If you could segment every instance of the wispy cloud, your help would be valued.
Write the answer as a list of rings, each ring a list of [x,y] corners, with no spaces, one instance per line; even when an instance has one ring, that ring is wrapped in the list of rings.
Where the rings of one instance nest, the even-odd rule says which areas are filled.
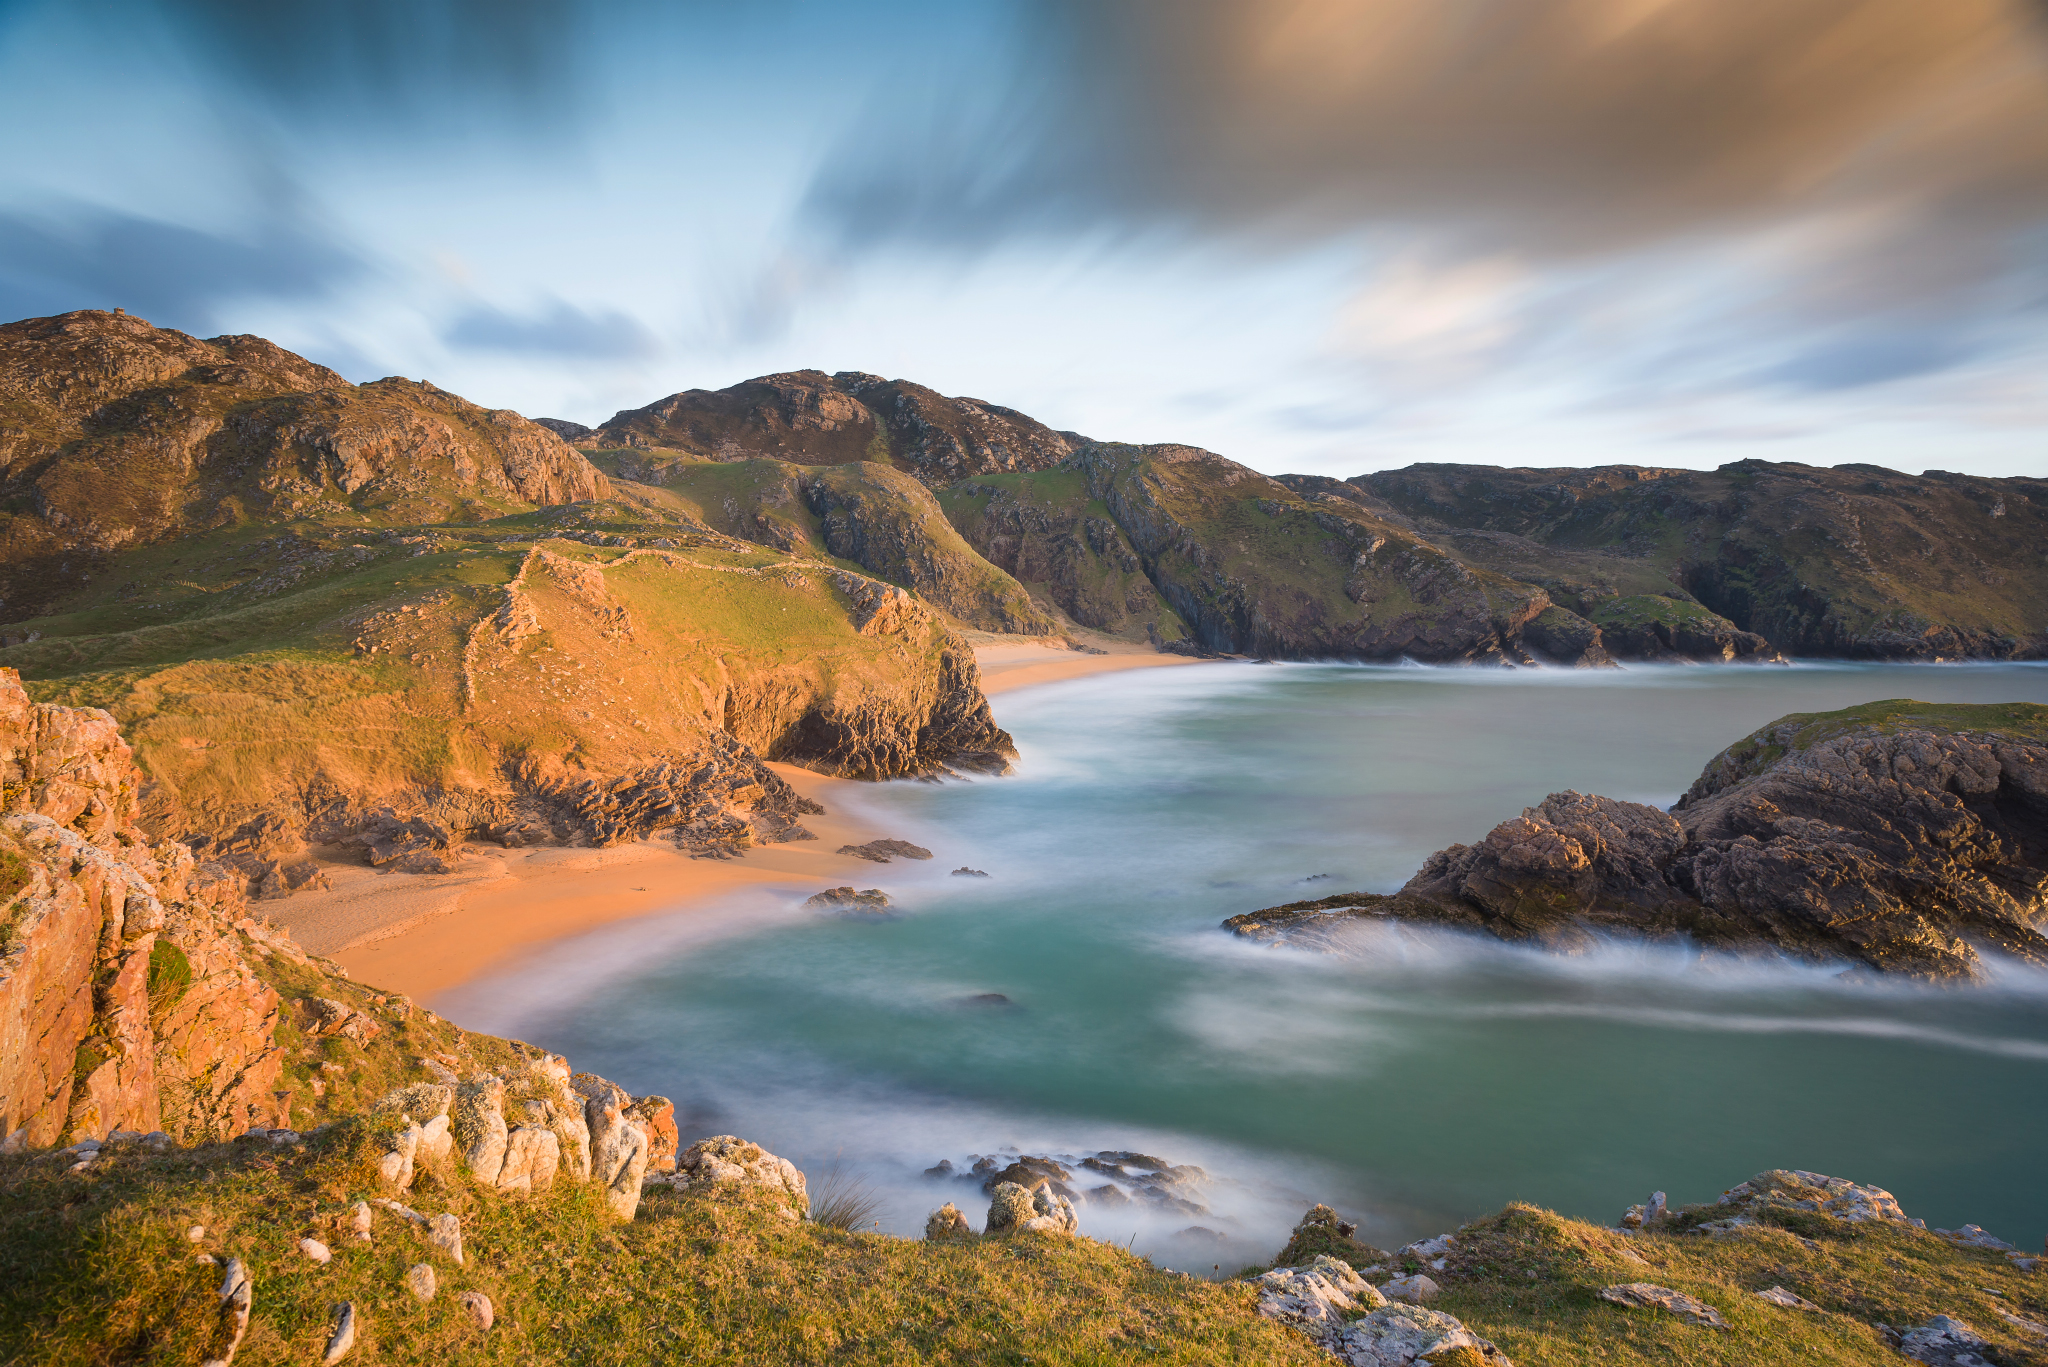
[[[636,318],[617,310],[585,310],[557,298],[541,308],[527,312],[513,312],[486,305],[475,305],[458,316],[443,333],[443,340],[450,348],[589,360],[620,360],[651,356],[661,351],[659,340]]]

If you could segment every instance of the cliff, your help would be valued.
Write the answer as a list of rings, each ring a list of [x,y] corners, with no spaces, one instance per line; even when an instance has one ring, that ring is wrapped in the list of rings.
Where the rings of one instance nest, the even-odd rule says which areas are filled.
[[[1438,852],[1394,895],[1348,894],[1235,916],[1224,925],[1248,938],[1323,946],[1360,921],[1407,921],[1462,927],[1570,953],[1606,934],[1688,941],[1708,948],[1766,952],[1933,980],[1967,981],[1984,976],[1986,953],[2048,967],[2048,707],[1936,705],[1894,699],[1836,713],[1788,715],[1717,755],[1674,811],[1571,792],[1554,794],[1472,845]]]
[[[719,391],[687,390],[637,410],[620,411],[588,440],[597,447],[661,448],[722,460],[769,458],[807,465],[839,465],[865,461],[892,465],[937,488],[969,475],[1043,468],[1060,460],[1082,442],[1073,434],[1058,432],[1017,411],[973,398],[949,398],[917,384],[855,372],[826,373],[807,370],[764,376]]]
[[[606,479],[555,434],[509,411],[484,409],[427,384],[392,378],[359,387],[256,336],[225,336],[202,341],[124,314],[85,311],[0,326],[0,612],[13,621],[45,614],[80,585],[109,572],[112,557],[123,550],[260,520],[314,519],[372,526],[470,520],[608,495]]]

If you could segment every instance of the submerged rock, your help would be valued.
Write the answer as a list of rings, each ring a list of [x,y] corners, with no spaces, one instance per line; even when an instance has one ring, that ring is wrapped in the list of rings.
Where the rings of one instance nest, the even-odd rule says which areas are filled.
[[[951,876],[958,877],[987,878],[991,876],[987,872],[966,866],[963,866],[952,871]]]

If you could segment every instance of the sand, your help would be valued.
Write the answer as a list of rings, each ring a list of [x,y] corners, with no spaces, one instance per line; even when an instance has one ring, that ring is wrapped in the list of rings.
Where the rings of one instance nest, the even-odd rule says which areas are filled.
[[[337,961],[356,979],[429,1005],[456,986],[532,964],[553,944],[618,922],[704,910],[728,893],[752,889],[786,890],[793,900],[832,885],[868,886],[883,879],[882,866],[834,851],[896,833],[870,829],[844,814],[841,797],[862,785],[778,763],[770,767],[827,809],[827,815],[803,820],[818,840],[758,847],[731,861],[689,858],[661,836],[611,847],[510,850],[473,846],[453,875],[391,873],[352,863],[322,862],[332,888],[298,894],[266,911],[311,953]],[[983,636],[975,651],[988,695],[1131,668],[1192,664],[1196,662],[1104,636],[1086,653],[1039,640]]]

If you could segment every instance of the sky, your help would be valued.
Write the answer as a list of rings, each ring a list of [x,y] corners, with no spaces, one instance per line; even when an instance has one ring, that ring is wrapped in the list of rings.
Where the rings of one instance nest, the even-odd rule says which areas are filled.
[[[257,332],[361,381],[393,373],[430,380],[485,405],[592,423],[675,392],[796,368],[871,371],[1006,405],[1094,438],[1198,444],[1262,470],[1346,475],[1418,462],[1709,467],[1743,458],[2048,476],[2048,0],[837,0],[0,0],[0,320],[111,306],[200,336]]]

